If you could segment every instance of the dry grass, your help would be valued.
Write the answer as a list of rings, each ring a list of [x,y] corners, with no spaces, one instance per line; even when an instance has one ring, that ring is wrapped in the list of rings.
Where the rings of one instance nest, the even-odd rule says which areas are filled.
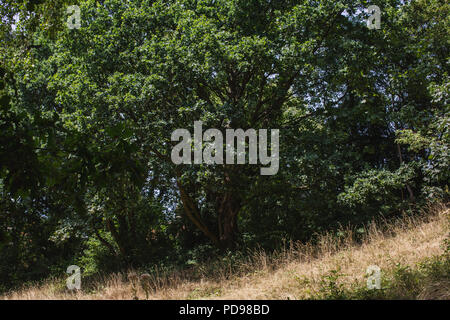
[[[344,237],[337,238],[329,234],[319,236],[317,244],[291,244],[288,249],[269,255],[261,251],[255,251],[237,264],[218,263],[218,265],[200,266],[192,270],[182,270],[170,273],[158,272],[139,277],[136,271],[130,271],[127,275],[115,274],[98,279],[88,290],[73,293],[64,289],[64,281],[52,279],[41,285],[21,289],[1,298],[4,299],[131,299],[136,298],[145,299],[147,295],[149,299],[306,299],[316,296],[320,292],[324,277],[339,271],[338,285],[348,289],[356,285],[364,286],[366,268],[371,265],[378,265],[385,274],[393,271],[398,264],[412,266],[427,258],[440,255],[444,252],[442,244],[448,235],[449,227],[449,207],[442,205],[429,208],[420,215],[413,217],[404,217],[394,222],[367,226],[364,240],[357,242],[352,230],[343,230]],[[422,291],[418,298],[450,298],[450,285],[448,280],[444,280],[440,283],[433,283]]]

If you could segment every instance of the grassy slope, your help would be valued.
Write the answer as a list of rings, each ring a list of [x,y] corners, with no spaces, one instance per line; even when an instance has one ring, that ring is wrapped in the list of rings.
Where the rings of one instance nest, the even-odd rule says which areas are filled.
[[[270,256],[262,252],[255,252],[236,262],[224,261],[212,263],[207,266],[197,266],[195,269],[149,275],[144,281],[140,281],[135,272],[131,272],[126,275],[116,274],[107,276],[94,282],[89,288],[74,294],[64,289],[64,280],[50,280],[41,285],[22,289],[3,297],[7,299],[132,299],[137,296],[140,300],[146,298],[145,287],[151,299],[317,299],[358,298],[450,299],[450,281],[448,251],[445,250],[449,232],[449,209],[444,206],[431,208],[425,213],[414,218],[404,218],[392,223],[377,226],[373,224],[367,227],[366,236],[362,243],[355,243],[351,230],[343,230],[344,237],[337,238],[329,235],[319,236],[319,244],[298,244]],[[366,290],[366,268],[371,265],[377,265],[382,269],[382,290]]]

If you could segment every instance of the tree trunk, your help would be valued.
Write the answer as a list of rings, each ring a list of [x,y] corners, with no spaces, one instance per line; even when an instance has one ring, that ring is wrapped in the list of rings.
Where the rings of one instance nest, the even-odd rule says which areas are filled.
[[[235,244],[236,238],[238,232],[237,221],[237,217],[241,207],[240,200],[233,196],[232,193],[226,193],[222,198],[219,205],[218,210],[218,220],[220,248],[225,249],[233,248]]]
[[[201,217],[197,206],[191,196],[189,195],[180,181],[181,174],[177,171],[177,185],[180,192],[180,196],[184,211],[186,215],[203,233],[207,237],[218,247],[222,249],[228,249],[234,247],[238,231],[237,224],[237,220],[238,214],[241,208],[241,200],[237,194],[230,191],[226,191],[223,193],[212,193],[211,196],[216,198],[216,210],[218,217],[218,233],[212,232],[204,222]],[[230,179],[227,173],[225,176],[225,182],[230,184]]]
[[[215,245],[219,245],[219,240],[215,234],[211,232],[207,226],[203,222],[201,218],[196,205],[192,199],[187,193],[184,188],[182,184],[177,179],[177,183],[180,193],[181,200],[183,205],[184,211],[186,215]]]
[[[415,201],[415,197],[412,189],[408,183],[406,183],[406,188],[409,194],[410,201],[413,202]],[[403,159],[400,146],[399,144],[396,144],[397,148],[397,153],[399,158],[400,164],[403,164]]]
[[[131,261],[130,256],[131,251],[128,232],[128,228],[126,220],[124,216],[118,215],[117,220],[118,218],[118,231],[116,228],[112,220],[110,219],[107,220],[107,228],[111,233],[119,249],[121,257],[127,266]]]

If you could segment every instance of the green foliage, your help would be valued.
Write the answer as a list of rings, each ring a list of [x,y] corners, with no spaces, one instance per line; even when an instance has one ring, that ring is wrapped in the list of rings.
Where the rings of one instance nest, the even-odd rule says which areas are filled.
[[[343,283],[339,283],[339,278],[345,275],[340,273],[340,269],[330,270],[329,273],[323,276],[320,283],[319,294],[319,299],[329,299],[333,300],[346,299],[347,297],[347,293]]]
[[[121,262],[116,257],[111,255],[107,248],[98,240],[94,238],[91,238],[86,241],[86,248],[82,255],[77,263],[83,270],[83,275],[88,276],[103,272],[109,272],[117,270],[117,265]],[[104,237],[111,242],[112,237],[109,235]]]
[[[356,207],[360,208],[365,211],[369,210],[374,207],[379,208],[380,213],[390,213],[394,210],[399,210],[402,206],[395,206],[394,203],[398,198],[398,194],[411,179],[415,177],[415,171],[412,165],[401,167],[394,172],[383,170],[370,170],[366,172],[359,173],[351,186],[348,186],[344,192],[338,195],[338,201],[351,208]]]

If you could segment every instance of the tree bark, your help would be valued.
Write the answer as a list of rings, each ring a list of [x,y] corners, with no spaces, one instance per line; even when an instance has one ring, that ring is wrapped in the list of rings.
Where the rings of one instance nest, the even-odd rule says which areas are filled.
[[[241,207],[240,201],[234,197],[232,193],[226,193],[222,198],[218,207],[218,219],[219,235],[220,247],[223,249],[233,248],[235,244],[236,238],[238,231],[237,221],[237,217]]]
[[[128,248],[127,237],[127,230],[125,230],[126,226],[123,224],[127,221],[125,221],[124,217],[123,217],[119,215],[118,218],[119,230],[116,229],[112,220],[110,219],[107,220],[107,227],[114,239],[119,249],[122,258],[127,264],[129,261],[128,252],[129,252]]]
[[[406,187],[409,194],[410,201],[413,202],[415,201],[415,197],[412,189],[408,183],[406,183]],[[399,144],[396,144],[397,148],[398,157],[399,157],[400,164],[403,164],[403,157],[402,159],[401,149]]]
[[[117,256],[117,253],[113,246],[105,239],[102,237],[97,229],[95,229],[95,233],[100,242],[107,247],[110,252],[113,256]]]
[[[216,210],[218,218],[218,235],[216,232],[212,232],[202,220],[197,206],[191,196],[189,195],[180,181],[181,174],[177,171],[177,185],[180,192],[180,196],[185,214],[196,226],[208,238],[218,247],[222,249],[228,249],[234,247],[238,231],[237,220],[238,214],[241,208],[241,201],[238,195],[231,191],[224,191],[224,193],[210,194],[216,198]],[[225,184],[230,184],[230,179],[228,174],[225,174]]]
[[[188,195],[180,181],[177,178],[177,185],[179,189],[181,199],[186,216],[211,240],[215,245],[219,245],[219,240],[215,234],[211,232],[207,226],[203,222],[198,211],[198,209],[191,197]]]

